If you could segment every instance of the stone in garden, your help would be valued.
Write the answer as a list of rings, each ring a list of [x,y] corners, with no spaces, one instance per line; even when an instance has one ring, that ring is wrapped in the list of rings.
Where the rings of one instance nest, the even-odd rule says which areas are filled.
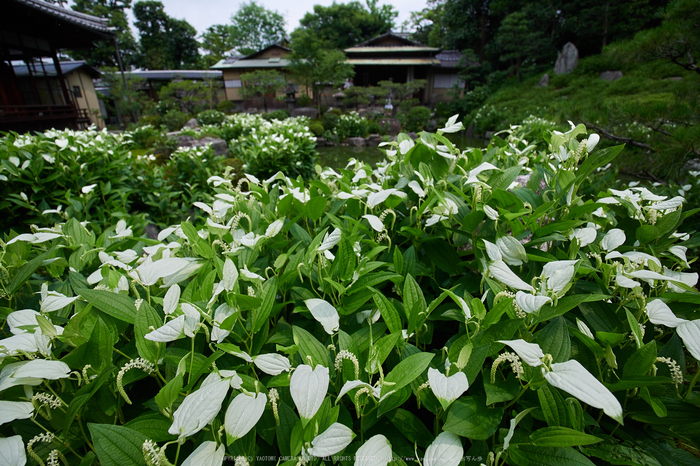
[[[537,85],[537,87],[544,87],[548,86],[549,82],[549,78],[550,79],[548,74],[544,74],[543,76]]]
[[[322,147],[326,145],[326,139],[322,137],[317,137],[316,140],[316,147]]]
[[[378,107],[374,106],[376,107],[371,107],[363,108],[359,109],[358,114],[363,117],[369,117],[377,115],[381,115],[384,114],[385,110],[383,107]]]
[[[199,127],[199,124],[196,118],[192,118],[185,123],[184,127],[187,128],[195,128]]]
[[[574,44],[568,41],[563,47],[561,52],[559,52],[558,57],[555,64],[554,71],[555,74],[567,74],[574,70],[578,64],[579,56],[578,50]]]
[[[382,118],[379,122],[381,126],[384,126],[388,128],[388,133],[391,135],[397,135],[401,130],[401,125],[398,119],[392,118]]]
[[[181,132],[182,131],[175,131],[171,132],[167,132],[166,135],[169,138],[176,138],[180,136]]]
[[[346,143],[350,146],[360,147],[361,146],[365,146],[365,138],[361,137],[350,137],[346,139]]]
[[[196,140],[197,139],[192,136],[186,135],[179,135],[178,137],[177,135],[178,146],[181,147],[190,147],[194,146]]]
[[[318,109],[311,107],[301,107],[293,110],[291,115],[292,117],[305,116],[314,119],[318,117]]]
[[[150,223],[146,225],[145,230],[146,233],[148,238],[156,240],[160,232],[160,229],[154,224]]]
[[[215,155],[228,155],[228,144],[223,139],[210,137],[205,137],[195,142],[194,147],[203,146],[207,144],[211,144],[211,148]]]
[[[380,135],[376,134],[372,134],[366,138],[365,142],[367,146],[372,146],[376,147],[377,146],[381,143],[383,139]]]
[[[417,133],[413,132],[406,133],[411,139],[416,140],[418,137]]]
[[[487,139],[491,139],[493,137],[494,133],[493,131],[486,131],[484,135],[484,138]]]
[[[664,78],[664,80],[673,81],[681,81],[683,78],[680,76],[676,76],[672,77]]]
[[[615,81],[623,77],[623,73],[621,71],[617,70],[618,71],[607,71],[601,72],[599,76],[601,80],[611,81]]]

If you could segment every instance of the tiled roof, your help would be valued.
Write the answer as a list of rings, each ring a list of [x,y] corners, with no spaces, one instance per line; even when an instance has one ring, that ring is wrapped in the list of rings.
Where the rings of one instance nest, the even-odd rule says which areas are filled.
[[[100,18],[90,15],[78,12],[55,5],[42,0],[4,0],[23,4],[42,12],[69,22],[92,30],[107,36],[113,36],[114,32],[108,24],[108,19],[104,18]]]

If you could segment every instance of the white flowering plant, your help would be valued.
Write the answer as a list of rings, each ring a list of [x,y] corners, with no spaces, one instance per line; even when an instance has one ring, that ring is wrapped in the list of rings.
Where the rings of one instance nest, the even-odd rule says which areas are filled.
[[[421,133],[415,142],[405,135],[384,146],[388,160],[374,167],[353,160],[341,171],[317,166],[317,177],[307,181],[277,173],[264,179],[248,174],[243,183],[232,183],[224,173],[212,176],[213,201],[196,205],[208,216],[203,222],[184,221],[161,230],[156,240],[135,235],[128,215],[103,230],[72,218],[25,233],[5,235],[1,250],[0,451],[7,464],[222,465],[228,458],[236,464],[341,465],[578,464],[696,464],[700,343],[700,302],[687,218],[695,213],[681,196],[662,196],[640,186],[589,194],[579,188],[619,154],[623,147],[597,148],[598,137],[579,124],[566,132],[550,132],[547,142],[525,140],[527,132],[515,127],[486,149],[457,149],[442,133]]]

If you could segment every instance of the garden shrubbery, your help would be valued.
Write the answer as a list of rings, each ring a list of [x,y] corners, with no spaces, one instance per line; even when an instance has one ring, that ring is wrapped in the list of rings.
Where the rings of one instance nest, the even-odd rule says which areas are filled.
[[[387,161],[375,167],[355,162],[342,171],[316,167],[317,176],[274,173],[237,182],[226,171],[208,178],[215,197],[194,203],[208,218],[174,223],[154,240],[141,235],[140,221],[118,205],[100,204],[106,222],[37,218],[35,227],[3,236],[1,262],[3,338],[0,342],[0,400],[3,416],[0,444],[8,464],[64,458],[68,464],[222,464],[226,455],[239,464],[324,464],[331,455],[338,464],[406,465],[511,464],[696,464],[700,343],[697,274],[689,271],[697,240],[684,197],[670,192],[661,196],[642,186],[589,189],[623,147],[598,148],[599,137],[580,125],[561,133],[537,118],[501,133],[486,149],[457,149],[444,135],[462,129],[454,116],[436,134],[423,132],[415,142],[404,134],[386,147]],[[127,157],[123,139],[110,135],[62,132],[36,137],[10,135],[3,139],[2,176],[31,176],[45,162],[58,171],[68,154]],[[311,140],[298,120],[286,121],[278,137],[269,132],[272,123],[246,116],[230,124],[253,123],[230,146],[254,150],[248,169],[267,151]],[[108,196],[95,169],[89,194]],[[182,154],[182,174],[194,162]],[[18,203],[2,206],[9,213]]]

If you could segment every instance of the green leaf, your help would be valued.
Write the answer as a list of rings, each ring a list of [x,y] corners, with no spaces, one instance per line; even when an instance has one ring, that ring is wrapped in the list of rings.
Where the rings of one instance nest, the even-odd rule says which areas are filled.
[[[636,238],[642,245],[650,243],[655,240],[659,238],[659,231],[655,226],[651,225],[643,225],[638,227],[636,231]]]
[[[18,270],[12,273],[12,279],[8,285],[7,289],[8,295],[13,295],[31,276],[41,265],[49,252],[45,252],[26,263]]]
[[[306,204],[305,207],[305,211],[309,218],[315,222],[319,220],[323,214],[326,206],[326,199],[322,196],[312,197]]]
[[[398,340],[402,337],[401,333],[397,332],[385,336],[374,342],[370,347],[365,370],[370,376],[378,372],[384,361],[395,347]]]
[[[352,244],[348,238],[342,235],[336,254],[336,258],[333,262],[333,267],[341,280],[346,281],[350,280],[356,268],[357,259]]]
[[[427,316],[427,305],[422,290],[410,273],[405,277],[403,293],[404,309],[408,322],[408,334],[413,333],[418,326],[424,321]]]
[[[214,255],[212,247],[198,235],[196,228],[189,222],[186,221],[181,223],[181,228],[187,237],[195,253],[206,259],[212,259]]]
[[[163,318],[154,308],[144,301],[141,305],[135,319],[134,328],[135,342],[139,356],[157,365],[159,357],[162,354],[165,344],[145,339],[144,336],[151,331],[150,327],[159,328],[163,322]]]
[[[399,313],[385,295],[377,291],[373,295],[373,299],[382,316],[388,328],[391,333],[400,333],[403,328]]]
[[[559,426],[566,427],[568,423],[567,407],[564,399],[557,389],[546,385],[537,390],[537,393],[544,416],[547,423],[550,427]]]
[[[165,385],[161,389],[155,397],[155,401],[160,409],[170,409],[180,395],[183,385],[184,374],[180,373]]]
[[[443,430],[474,440],[486,440],[496,432],[505,412],[502,407],[492,408],[487,407],[483,398],[472,396],[464,396],[453,403],[449,410]]]
[[[637,350],[628,358],[623,367],[623,378],[638,376],[642,376],[648,373],[652,368],[657,357],[656,341],[652,341]]]
[[[590,435],[566,427],[556,426],[538,429],[529,436],[534,445],[540,446],[557,447],[569,447],[594,444],[603,441],[601,438]]]
[[[384,381],[385,385],[382,388],[382,396],[392,390],[396,391],[409,384],[426,370],[435,354],[420,352],[411,355],[399,362],[385,378]]]
[[[535,334],[536,341],[540,346],[544,354],[551,354],[555,363],[568,361],[570,358],[571,343],[569,333],[565,321],[563,317],[557,317]]]
[[[487,405],[491,405],[495,403],[513,400],[519,394],[521,387],[519,382],[511,373],[505,381],[499,381],[497,380],[495,384],[491,384],[487,379],[488,377],[484,379],[484,389],[487,397],[486,402]]]
[[[559,299],[556,306],[549,304],[547,304],[540,309],[537,319],[537,322],[544,322],[554,318],[555,317],[560,316],[582,304],[588,302],[602,301],[612,298],[608,295],[598,294],[577,294],[575,295],[570,295]]]
[[[351,295],[366,288],[375,286],[388,280],[392,280],[402,278],[402,276],[391,272],[380,272],[376,273],[372,273],[361,276],[354,284],[347,289],[347,294]]]
[[[124,426],[144,435],[155,442],[164,442],[173,440],[177,438],[176,436],[168,433],[168,430],[172,424],[172,421],[159,413],[147,413],[133,419],[125,424]]]
[[[80,289],[79,294],[97,309],[115,318],[134,325],[137,311],[133,301],[129,296],[114,293],[110,291],[102,290]]]
[[[102,466],[146,465],[142,449],[143,444],[149,437],[136,431],[123,426],[103,424],[87,423],[96,452]]]
[[[386,416],[391,422],[406,438],[411,443],[415,443],[424,448],[430,444],[434,438],[431,432],[430,432],[419,418],[407,410],[400,408]]]
[[[549,447],[521,444],[511,445],[509,452],[513,461],[519,466],[596,466],[591,461],[582,454],[570,447]]]
[[[257,333],[267,322],[273,307],[278,290],[277,283],[277,277],[275,276],[269,279],[263,284],[262,299],[262,303],[261,305],[254,314],[254,333]]]
[[[604,166],[615,158],[623,149],[625,145],[619,145],[595,151],[595,152],[587,158],[581,165],[576,172],[577,179],[579,183],[590,176],[597,168]]]
[[[314,364],[320,364],[326,367],[331,367],[329,362],[330,354],[324,345],[319,342],[312,334],[300,327],[295,326],[292,328],[293,332],[294,343],[298,346],[300,355],[305,364],[307,356],[310,356]]]

